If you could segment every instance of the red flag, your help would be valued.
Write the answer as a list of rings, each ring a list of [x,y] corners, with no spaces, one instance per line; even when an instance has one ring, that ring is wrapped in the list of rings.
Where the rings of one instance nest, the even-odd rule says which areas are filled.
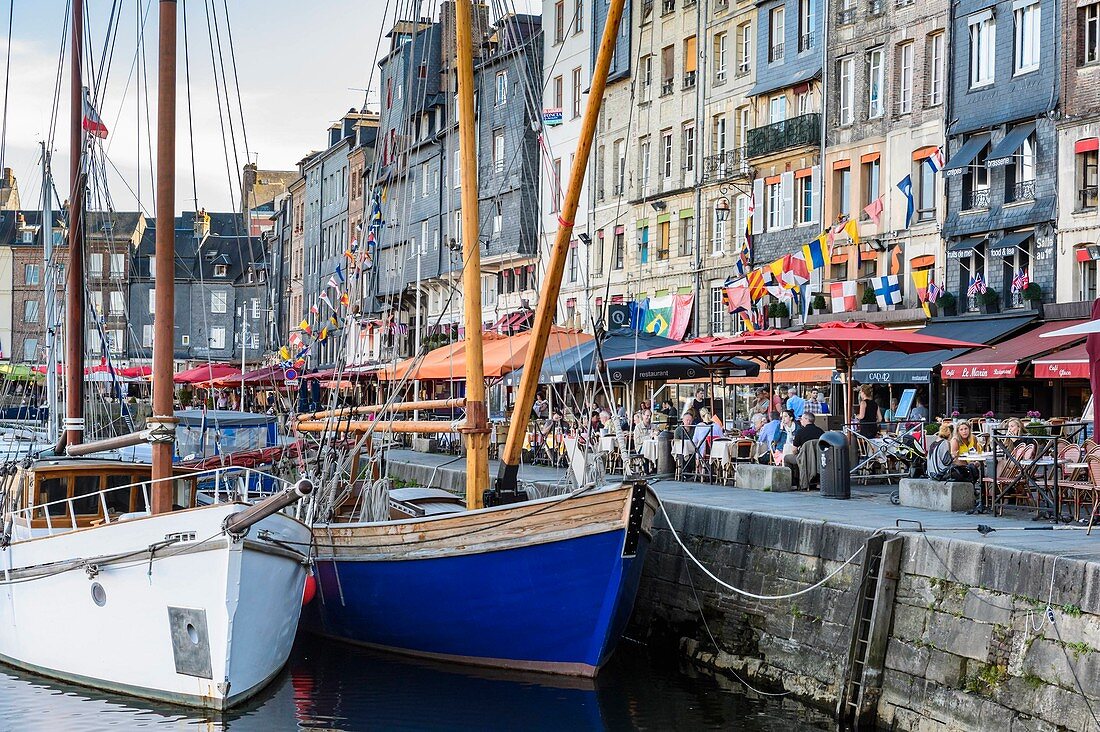
[[[872,220],[877,226],[879,223],[880,217],[884,209],[883,196],[880,196],[873,201],[867,206],[863,210]]]
[[[754,269],[748,275],[748,285],[750,296],[754,301],[764,297],[767,292],[765,288],[764,276],[763,271],[759,269]]]
[[[102,139],[107,137],[108,131],[91,102],[89,98],[89,91],[85,86],[82,109],[82,128],[90,135]]]

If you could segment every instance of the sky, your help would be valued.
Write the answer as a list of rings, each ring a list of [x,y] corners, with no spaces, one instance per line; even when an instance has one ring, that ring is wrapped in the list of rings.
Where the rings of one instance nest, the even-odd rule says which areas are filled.
[[[237,168],[249,160],[263,168],[292,170],[307,153],[327,146],[327,128],[349,109],[363,106],[367,86],[377,86],[376,47],[394,18],[386,0],[194,0],[178,3],[177,211],[192,210],[198,206],[214,212],[237,209]],[[154,211],[149,149],[156,151],[145,122],[156,128],[157,0],[85,0],[91,40],[87,42],[98,68],[112,7],[120,8],[113,54],[99,112],[110,133],[103,144],[107,157],[107,187],[116,210]],[[66,0],[15,0],[10,44],[7,35],[7,3],[0,4],[0,64],[10,52],[2,166],[12,168],[18,180],[23,208],[40,207],[40,142],[51,138],[50,127]],[[240,105],[233,85],[229,92],[234,134],[222,131],[215,88],[206,10],[216,5],[226,74],[233,79],[224,9],[228,5],[240,90]],[[68,198],[68,59],[66,55],[58,120],[52,146],[55,187],[61,199]],[[184,55],[184,14],[186,18],[191,75],[191,104],[187,103]],[[142,61],[138,39],[139,16],[145,15],[145,57]],[[518,11],[539,12],[537,0],[517,0]],[[436,0],[425,0],[422,11],[435,15]],[[191,165],[192,139],[196,164]],[[393,4],[408,7],[409,0]]]

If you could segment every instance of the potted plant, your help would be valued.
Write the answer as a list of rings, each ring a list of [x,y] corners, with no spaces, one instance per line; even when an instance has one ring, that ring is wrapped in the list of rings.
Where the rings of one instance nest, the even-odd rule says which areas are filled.
[[[980,312],[984,314],[996,313],[999,309],[999,294],[995,289],[989,288],[985,292],[981,292],[977,296]]]
[[[827,309],[827,303],[823,294],[819,293],[813,298],[812,306],[815,311],[819,313],[825,313]]]
[[[865,312],[873,312],[877,311],[877,300],[873,288],[869,285],[865,285],[863,291],[861,302],[861,309]]]
[[[945,316],[955,316],[957,313],[957,301],[955,295],[949,292],[945,292],[940,295],[935,304],[938,312]]]
[[[1049,434],[1049,427],[1042,422],[1040,412],[1036,410],[1029,410],[1026,414],[1029,420],[1026,429],[1027,433],[1033,435],[1041,436]]]
[[[1022,292],[1022,299],[1029,304],[1032,309],[1037,308],[1042,298],[1042,289],[1039,284],[1032,282],[1026,286]]]
[[[789,309],[785,301],[780,300],[775,302],[769,309],[769,314],[773,327],[778,328],[785,328],[790,326],[790,313]]]

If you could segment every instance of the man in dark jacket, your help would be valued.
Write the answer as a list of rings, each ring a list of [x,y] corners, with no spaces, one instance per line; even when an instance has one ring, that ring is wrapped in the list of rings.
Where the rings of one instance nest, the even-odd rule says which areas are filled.
[[[804,444],[818,440],[825,432],[816,425],[816,416],[809,412],[803,412],[800,420],[800,425],[796,430],[793,437],[792,444],[796,451],[794,454],[785,455],[782,463],[792,471],[792,485],[796,487],[800,484],[800,473],[798,465],[798,452]]]

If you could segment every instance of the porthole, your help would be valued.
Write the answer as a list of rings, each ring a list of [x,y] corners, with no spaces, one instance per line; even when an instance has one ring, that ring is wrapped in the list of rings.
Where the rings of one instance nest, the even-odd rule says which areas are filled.
[[[91,594],[93,601],[96,605],[101,607],[105,605],[107,600],[106,591],[100,583],[94,582],[91,586]]]

